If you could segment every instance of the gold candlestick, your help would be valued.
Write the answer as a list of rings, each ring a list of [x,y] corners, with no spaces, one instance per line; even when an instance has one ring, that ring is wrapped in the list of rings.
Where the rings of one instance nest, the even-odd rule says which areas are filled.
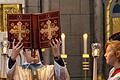
[[[7,41],[7,37],[3,37],[3,40],[0,45],[1,45],[1,52],[2,50],[1,55],[1,76],[0,76],[2,80],[8,79],[7,78],[7,59],[9,46],[9,41]]]
[[[89,68],[89,63],[88,58],[89,60],[89,54],[87,52],[87,42],[88,34],[86,33],[84,34],[83,35],[83,41],[84,51],[82,56],[84,59],[82,66],[83,66],[84,74],[84,80],[87,80],[87,76]]]
[[[97,80],[97,60],[100,54],[101,44],[99,43],[93,43],[92,46],[92,55],[94,59],[93,66],[93,80]]]

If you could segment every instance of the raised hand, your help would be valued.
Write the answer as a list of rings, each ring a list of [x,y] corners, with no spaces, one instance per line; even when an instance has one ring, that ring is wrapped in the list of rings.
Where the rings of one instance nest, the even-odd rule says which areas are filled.
[[[12,45],[12,49],[11,58],[12,60],[16,60],[17,56],[21,53],[20,52],[23,48],[23,42],[22,44],[20,40],[15,46],[15,40],[14,38]]]
[[[60,40],[54,39],[56,40],[52,40],[50,44],[52,48],[53,56],[56,57],[60,57],[60,50],[61,40],[59,39]]]

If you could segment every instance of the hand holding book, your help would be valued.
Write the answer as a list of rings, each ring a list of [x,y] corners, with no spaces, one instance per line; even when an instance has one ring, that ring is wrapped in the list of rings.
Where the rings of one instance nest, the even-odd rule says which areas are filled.
[[[53,56],[56,57],[60,57],[60,50],[61,40],[59,39],[60,40],[54,39],[50,42],[50,44],[52,48]]]
[[[17,56],[21,53],[20,52],[23,48],[23,42],[22,44],[20,40],[15,46],[15,38],[12,44],[12,49],[11,58],[12,60],[16,60]]]

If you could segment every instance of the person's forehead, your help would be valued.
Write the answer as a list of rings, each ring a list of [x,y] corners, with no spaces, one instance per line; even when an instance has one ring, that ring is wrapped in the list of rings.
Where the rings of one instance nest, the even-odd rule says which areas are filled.
[[[25,51],[31,51],[31,49],[25,49]]]
[[[32,50],[30,49],[25,49],[28,50]]]
[[[30,49],[24,49],[27,50],[32,50]]]

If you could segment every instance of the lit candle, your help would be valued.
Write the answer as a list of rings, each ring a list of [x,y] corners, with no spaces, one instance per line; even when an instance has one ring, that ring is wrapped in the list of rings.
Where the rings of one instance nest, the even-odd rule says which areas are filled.
[[[86,32],[84,35],[83,33],[83,37],[84,47],[84,53],[87,53],[87,40],[88,34]]]
[[[26,8],[22,9],[22,13],[25,13],[25,9]]]
[[[6,54],[7,52],[7,41],[3,41],[3,54]]]
[[[65,54],[65,34],[63,33],[61,34],[62,44],[62,54]]]
[[[3,54],[6,54],[7,50],[7,47],[3,47]]]

